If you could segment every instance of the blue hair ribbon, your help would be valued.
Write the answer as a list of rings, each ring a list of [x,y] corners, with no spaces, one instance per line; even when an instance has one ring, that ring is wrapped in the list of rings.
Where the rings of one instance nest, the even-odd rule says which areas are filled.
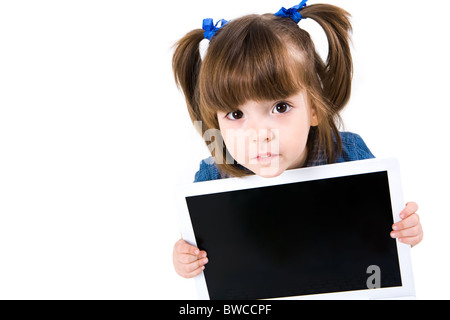
[[[305,7],[308,0],[303,0],[300,4],[293,7],[289,9],[285,9],[283,6],[276,14],[275,12],[275,16],[290,18],[298,24],[303,18],[301,14],[298,12],[301,8]]]
[[[227,24],[229,21],[222,19],[220,20],[214,25],[213,19],[209,18],[203,20],[203,30],[205,30],[204,35],[205,39],[211,40],[218,30]]]
[[[309,0],[303,0],[300,4],[287,9],[283,7],[274,15],[276,16],[290,18],[298,24],[303,18],[299,11],[301,9],[306,6],[306,2]],[[208,18],[203,20],[204,39],[205,38],[209,40],[213,38],[217,31],[230,22],[224,19],[219,20],[215,25],[212,18]]]

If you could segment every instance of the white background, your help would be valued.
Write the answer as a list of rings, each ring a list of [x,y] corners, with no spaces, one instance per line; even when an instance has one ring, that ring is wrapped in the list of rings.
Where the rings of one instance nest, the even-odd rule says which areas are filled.
[[[179,236],[173,192],[178,184],[192,181],[200,160],[208,155],[202,142],[192,129],[182,94],[175,88],[171,68],[172,45],[189,30],[201,28],[202,18],[231,19],[250,13],[276,12],[281,6],[292,7],[298,1],[212,1],[97,1],[18,1],[0,1],[0,299],[196,299],[193,281],[182,279],[174,273],[171,258],[173,245]],[[450,44],[447,1],[398,0],[377,3],[355,0],[323,1],[341,6],[353,15],[355,77],[352,100],[343,115],[346,130],[360,134],[377,157],[397,157],[401,161],[405,199],[418,202],[425,235],[424,242],[412,250],[417,296],[421,299],[450,298],[448,273],[450,269],[448,254],[450,220],[448,207],[449,187],[448,101]],[[312,35],[322,53],[326,53],[324,35],[313,21],[300,22]]]

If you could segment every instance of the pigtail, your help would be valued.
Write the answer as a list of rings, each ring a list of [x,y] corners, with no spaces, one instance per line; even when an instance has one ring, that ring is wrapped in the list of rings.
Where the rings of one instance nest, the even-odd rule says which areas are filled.
[[[204,38],[204,31],[201,29],[196,29],[187,34],[175,44],[175,52],[173,56],[172,65],[173,70],[176,83],[182,90],[185,96],[188,109],[192,122],[201,121],[201,116],[199,108],[198,80],[202,62],[199,49],[200,43]]]
[[[303,18],[310,18],[316,21],[322,27],[326,34],[329,46],[328,55],[325,63],[316,53],[315,63],[316,65],[316,71],[321,81],[324,95],[336,113],[340,112],[345,106],[349,100],[351,93],[351,86],[353,74],[353,65],[350,48],[350,34],[352,31],[350,20],[350,14],[344,10],[335,6],[324,4],[317,4],[304,7],[300,12]]]
[[[323,28],[328,40],[328,55],[325,62],[314,49],[314,64],[315,70],[321,89],[321,99],[316,99],[316,107],[322,110],[322,118],[317,128],[311,128],[310,140],[308,138],[309,160],[313,162],[317,157],[327,159],[328,163],[334,163],[336,158],[342,153],[342,140],[338,128],[342,121],[339,114],[344,108],[350,99],[353,74],[353,65],[350,47],[350,34],[352,30],[349,13],[338,7],[325,4],[316,4],[305,7],[299,11],[303,18],[309,18],[315,21]]]

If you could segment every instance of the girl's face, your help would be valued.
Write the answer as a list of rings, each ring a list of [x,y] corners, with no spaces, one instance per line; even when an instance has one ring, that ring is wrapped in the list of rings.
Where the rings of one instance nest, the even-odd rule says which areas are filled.
[[[264,101],[260,102],[250,101],[243,105],[237,110],[227,114],[223,112],[217,112],[221,134],[229,152],[238,163],[260,176],[267,178],[278,176],[288,169],[300,168],[305,164],[307,157],[307,150],[306,146],[310,127],[318,125],[316,112],[310,105],[305,92],[301,92],[289,98],[277,101]]]

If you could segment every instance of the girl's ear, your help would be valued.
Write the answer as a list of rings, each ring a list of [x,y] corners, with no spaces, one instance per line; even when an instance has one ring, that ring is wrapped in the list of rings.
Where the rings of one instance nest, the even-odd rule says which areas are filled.
[[[313,127],[317,127],[319,124],[319,120],[317,114],[316,109],[315,107],[311,107],[311,126]]]

